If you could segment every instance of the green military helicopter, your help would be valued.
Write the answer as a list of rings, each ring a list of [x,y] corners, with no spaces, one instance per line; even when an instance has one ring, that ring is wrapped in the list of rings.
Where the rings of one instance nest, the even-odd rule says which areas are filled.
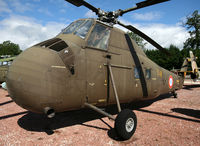
[[[136,116],[132,110],[126,109],[121,109],[120,104],[141,100],[153,99],[162,94],[169,93],[174,93],[183,86],[183,77],[175,74],[159,66],[149,59],[142,50],[129,35],[119,29],[114,27],[116,23],[137,34],[149,42],[161,51],[166,52],[160,45],[139,30],[132,26],[123,24],[117,18],[128,12],[159,3],[163,2],[168,0],[147,0],[136,4],[136,6],[129,9],[106,12],[91,5],[83,0],[65,0],[77,6],[85,6],[97,14],[98,19],[80,19],[72,23],[59,34],[55,37],[35,45],[27,49],[16,58],[9,69],[7,77],[7,85],[8,91],[12,99],[20,106],[32,112],[47,114],[48,117],[53,117],[55,113],[70,110],[74,110],[87,107],[92,109],[115,121],[115,128],[119,136],[126,140],[130,138],[135,132],[137,124],[137,120]],[[116,104],[118,109],[119,113],[116,117],[98,107],[105,107],[112,104]]]

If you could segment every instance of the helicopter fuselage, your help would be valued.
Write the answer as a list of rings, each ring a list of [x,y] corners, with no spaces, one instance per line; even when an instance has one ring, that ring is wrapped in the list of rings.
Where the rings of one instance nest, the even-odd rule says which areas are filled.
[[[85,102],[98,106],[105,106],[111,104],[117,104],[114,97],[113,86],[110,79],[108,66],[111,66],[120,103],[125,103],[140,100],[145,100],[154,98],[162,94],[172,92],[181,88],[183,84],[183,78],[159,66],[148,58],[140,47],[122,31],[118,29],[100,22],[94,19],[83,19],[83,22],[71,33],[63,33],[69,31],[69,27],[54,38],[35,45],[27,49],[16,58],[10,67],[8,72],[7,79],[8,92],[13,100],[22,107],[28,110],[39,113],[44,113],[45,108],[53,109],[57,112],[83,108]],[[107,34],[102,35],[107,37],[100,39],[104,42],[100,45],[94,45],[97,41],[98,37],[94,35],[97,24],[99,32],[101,27],[104,27]],[[83,38],[78,31],[82,26],[86,24],[90,26],[86,33]],[[93,22],[89,25],[87,20],[91,20]]]

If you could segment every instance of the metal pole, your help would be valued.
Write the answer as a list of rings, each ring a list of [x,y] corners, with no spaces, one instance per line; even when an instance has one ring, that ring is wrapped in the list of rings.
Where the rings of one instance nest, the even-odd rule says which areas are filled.
[[[119,112],[121,112],[121,106],[120,105],[118,96],[115,84],[113,75],[112,71],[111,66],[109,63],[108,65],[111,78],[111,80],[113,87],[115,98],[117,103],[118,111]]]
[[[105,112],[99,108],[91,104],[87,103],[85,103],[85,107],[86,106],[101,114],[105,116],[111,118],[109,119],[115,120],[115,117],[112,115],[106,112]]]

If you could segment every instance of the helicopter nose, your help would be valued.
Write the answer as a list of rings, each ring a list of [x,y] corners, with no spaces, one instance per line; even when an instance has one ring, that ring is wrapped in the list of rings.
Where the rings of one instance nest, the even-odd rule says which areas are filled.
[[[59,86],[58,82],[62,84],[64,82],[67,86],[67,81],[60,77],[68,74],[64,67],[64,64],[59,56],[57,52],[41,47],[35,46],[26,50],[19,55],[13,62],[9,69],[7,76],[7,86],[9,94],[14,101],[20,106],[30,111],[39,113],[43,113],[45,107],[49,106],[50,103],[54,103],[54,97],[57,96],[53,93],[55,88],[59,88],[60,92],[62,92],[62,88]],[[63,66],[61,73],[57,71],[52,70],[52,66]],[[52,71],[53,73],[53,79],[52,76]]]

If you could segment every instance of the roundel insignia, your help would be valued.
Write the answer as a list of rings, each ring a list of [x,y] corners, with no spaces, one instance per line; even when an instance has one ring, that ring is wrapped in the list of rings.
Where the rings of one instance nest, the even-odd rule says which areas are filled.
[[[173,86],[173,78],[170,74],[168,83],[169,85],[170,90]]]

